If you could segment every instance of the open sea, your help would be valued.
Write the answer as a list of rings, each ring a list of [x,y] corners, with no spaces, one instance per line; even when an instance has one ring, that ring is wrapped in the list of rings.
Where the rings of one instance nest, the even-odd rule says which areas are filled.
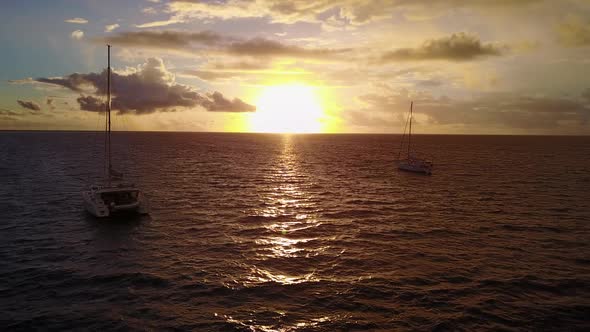
[[[9,331],[117,330],[124,331],[469,331],[481,330],[590,331],[590,137],[484,136],[414,135],[415,148],[432,158],[435,165],[432,177],[399,171],[394,166],[400,135],[298,135],[182,133],[113,133],[114,165],[151,197],[152,215],[138,218],[96,219],[85,213],[80,192],[101,175],[103,164],[103,133],[81,132],[0,132],[0,330]]]

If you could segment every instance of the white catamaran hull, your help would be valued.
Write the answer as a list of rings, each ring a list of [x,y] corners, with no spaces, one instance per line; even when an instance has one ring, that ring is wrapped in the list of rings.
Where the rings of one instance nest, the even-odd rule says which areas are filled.
[[[117,186],[107,187],[91,186],[90,190],[82,192],[85,209],[91,214],[96,217],[102,218],[111,216],[115,214],[123,213],[138,214],[149,214],[150,207],[148,198],[135,188],[130,187],[126,188]]]

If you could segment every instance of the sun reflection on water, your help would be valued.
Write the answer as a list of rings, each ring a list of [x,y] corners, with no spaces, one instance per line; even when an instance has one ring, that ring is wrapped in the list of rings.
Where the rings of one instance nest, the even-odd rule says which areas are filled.
[[[307,265],[299,259],[312,257],[321,253],[327,246],[317,246],[318,236],[313,236],[312,229],[321,225],[315,216],[316,210],[316,204],[305,188],[309,185],[307,175],[300,168],[299,158],[294,148],[295,140],[293,135],[283,135],[282,150],[271,170],[265,177],[267,191],[261,196],[260,208],[255,209],[250,213],[256,217],[263,217],[261,225],[257,225],[261,231],[253,241],[255,249],[250,254],[247,261],[251,264],[247,270],[249,275],[244,276],[247,285],[269,282],[274,282],[284,285],[314,281],[316,272],[311,263]],[[297,264],[291,261],[298,258]]]
[[[215,316],[220,316],[229,323],[244,327],[252,331],[273,332],[286,332],[302,330],[308,330],[311,328],[318,328],[322,324],[346,318],[338,315],[334,316],[322,316],[317,318],[313,318],[306,321],[300,321],[293,324],[293,326],[286,326],[278,327],[266,324],[258,324],[252,319],[239,319],[229,315],[222,315],[215,313]],[[276,314],[282,318],[286,315],[284,312],[277,311]]]
[[[233,280],[224,284],[233,289],[262,287],[262,289],[272,289],[278,294],[290,286],[305,283],[316,283],[321,281],[321,274],[313,257],[326,254],[332,248],[325,242],[334,240],[333,236],[321,233],[322,222],[318,221],[318,199],[309,188],[313,185],[294,147],[296,143],[296,136],[284,135],[281,152],[263,176],[260,193],[260,203],[245,213],[249,216],[238,226],[242,233],[233,240],[248,245],[242,253],[242,259],[235,262],[239,275],[235,275]],[[332,321],[331,317],[321,317],[303,320],[294,319],[289,309],[282,308],[274,313],[240,312],[232,316],[223,315],[227,322],[255,331],[292,331],[312,329],[325,322]],[[276,317],[270,319],[270,325],[268,316],[276,313]]]

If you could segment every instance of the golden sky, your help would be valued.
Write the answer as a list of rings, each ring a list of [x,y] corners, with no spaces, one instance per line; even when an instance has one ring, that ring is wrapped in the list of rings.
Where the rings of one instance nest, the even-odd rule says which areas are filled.
[[[73,2],[64,0],[48,3],[44,1],[21,1],[2,5],[0,40],[5,49],[0,56],[4,69],[0,75],[0,129],[100,130],[105,97],[106,43],[112,45],[114,127],[118,130],[395,133],[400,132],[411,100],[415,101],[416,133],[476,134],[590,134],[590,2],[583,0],[546,1],[540,0],[441,0],[437,1],[377,0],[236,0],[196,1],[187,0],[85,1]]]

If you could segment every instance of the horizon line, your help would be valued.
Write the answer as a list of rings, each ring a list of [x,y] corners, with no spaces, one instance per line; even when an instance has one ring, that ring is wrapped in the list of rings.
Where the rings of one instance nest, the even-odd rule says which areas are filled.
[[[182,133],[205,134],[254,134],[277,135],[403,135],[403,133],[389,133],[377,132],[373,133],[365,132],[309,132],[295,132],[291,133],[287,132],[242,132],[238,131],[234,132],[218,131],[178,131],[156,130],[114,130],[111,132],[128,133]],[[532,136],[555,137],[590,137],[590,134],[497,134],[475,133],[414,133],[411,135],[426,136],[510,136]],[[79,130],[57,129],[0,129],[0,133],[5,133],[10,132],[14,133],[23,132],[44,132],[48,133],[52,132],[87,133],[105,133],[101,130]]]

